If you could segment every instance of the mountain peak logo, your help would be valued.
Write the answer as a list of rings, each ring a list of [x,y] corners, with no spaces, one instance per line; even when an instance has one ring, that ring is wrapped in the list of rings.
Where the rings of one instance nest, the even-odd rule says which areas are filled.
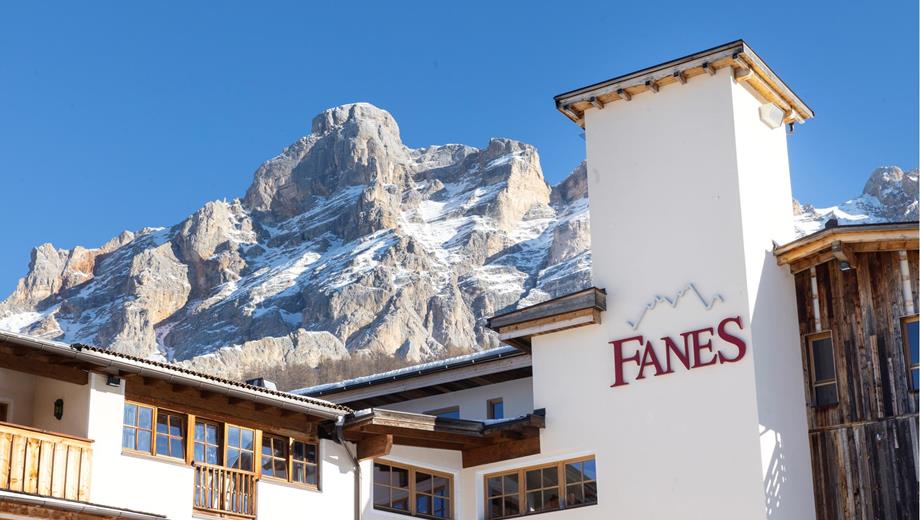
[[[655,308],[661,303],[666,303],[673,308],[677,308],[681,300],[688,294],[694,295],[703,305],[706,310],[712,309],[716,302],[724,302],[723,296],[719,294],[715,294],[710,298],[705,298],[693,283],[689,283],[681,289],[672,297],[659,295],[655,295],[652,301],[646,304],[636,320],[627,320],[626,322],[633,330],[637,330],[647,313]]]

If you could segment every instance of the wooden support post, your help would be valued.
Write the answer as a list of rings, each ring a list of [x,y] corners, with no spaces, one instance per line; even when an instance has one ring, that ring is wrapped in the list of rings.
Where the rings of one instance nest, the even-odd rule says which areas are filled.
[[[368,437],[362,440],[357,443],[357,457],[359,461],[385,456],[390,453],[393,443],[393,434],[382,434]]]
[[[911,315],[916,313],[915,307],[913,302],[913,298],[909,265],[907,252],[903,250],[898,251],[900,275],[902,286],[902,292],[904,303],[905,313]]]
[[[818,291],[818,286],[816,272],[816,267],[810,267],[810,278],[815,328],[815,332],[821,332],[822,328],[819,296]]]

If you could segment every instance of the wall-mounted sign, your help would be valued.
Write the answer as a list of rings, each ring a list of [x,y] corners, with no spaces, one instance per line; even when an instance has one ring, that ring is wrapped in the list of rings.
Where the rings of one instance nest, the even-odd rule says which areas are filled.
[[[650,375],[656,377],[674,373],[676,368],[683,366],[684,371],[712,365],[738,362],[745,356],[747,349],[746,343],[738,334],[744,327],[740,316],[725,317],[717,325],[683,332],[676,336],[668,335],[657,338],[647,338],[641,334],[611,341],[614,359],[614,382],[610,387],[616,387],[631,384],[624,376],[624,367],[628,364],[634,364],[639,368],[633,381],[644,379]]]

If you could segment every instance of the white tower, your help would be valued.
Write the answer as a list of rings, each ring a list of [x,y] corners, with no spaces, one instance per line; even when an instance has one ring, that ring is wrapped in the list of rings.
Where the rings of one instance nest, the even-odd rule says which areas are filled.
[[[534,380],[554,379],[553,385],[535,383],[535,406],[547,408],[549,426],[542,440],[542,452],[564,451],[574,438],[597,452],[600,500],[614,502],[620,518],[809,519],[815,516],[793,278],[772,256],[773,241],[784,243],[793,238],[792,203],[784,123],[801,123],[814,114],[742,41],[738,41],[558,96],[557,107],[586,130],[594,285],[607,289],[607,310],[600,325],[534,338]],[[587,427],[584,417],[596,417],[596,426]]]

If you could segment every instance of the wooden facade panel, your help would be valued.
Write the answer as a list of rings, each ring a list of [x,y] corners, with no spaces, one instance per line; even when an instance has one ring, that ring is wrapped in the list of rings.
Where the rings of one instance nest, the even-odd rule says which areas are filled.
[[[815,315],[810,269],[797,273],[795,278],[803,363],[804,367],[816,502],[819,519],[917,518],[918,489],[917,392],[911,392],[908,365],[903,345],[901,321],[908,309],[900,277],[900,262],[897,250],[852,254],[852,269],[842,271],[836,258],[814,266],[819,309]],[[818,332],[819,321],[823,332],[830,332],[833,342],[839,401],[834,406],[815,407],[808,338]],[[913,308],[918,310],[918,250],[907,251],[912,285]]]
[[[917,417],[906,417],[811,433],[811,449],[818,520],[857,519],[914,519],[920,515],[918,508],[917,463],[916,443]]]

